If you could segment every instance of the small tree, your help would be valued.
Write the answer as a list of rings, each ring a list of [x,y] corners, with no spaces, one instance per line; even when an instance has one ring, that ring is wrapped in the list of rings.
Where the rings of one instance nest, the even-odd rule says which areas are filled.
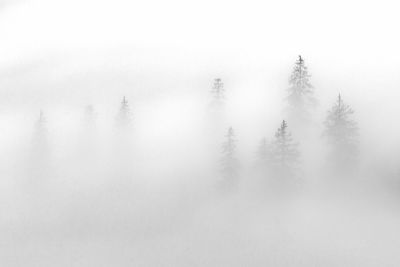
[[[324,134],[331,146],[329,157],[330,162],[339,168],[343,168],[353,166],[357,157],[358,147],[358,130],[357,123],[351,118],[354,113],[353,109],[350,106],[343,102],[341,95],[339,93],[337,100],[333,106],[328,112],[327,117],[324,123],[325,127]]]
[[[38,119],[35,124],[34,133],[34,146],[36,151],[38,152],[38,150],[44,152],[42,151],[46,149],[47,143],[47,126],[46,128],[47,121],[42,110],[40,110],[39,118]]]
[[[235,181],[238,175],[238,160],[237,160],[235,155],[236,147],[236,142],[234,132],[232,127],[231,126],[228,130],[227,134],[225,136],[225,141],[222,145],[221,169],[224,181],[223,182],[227,184],[232,185]]]
[[[298,59],[296,62],[289,80],[288,96],[287,96],[289,116],[295,123],[300,125],[309,120],[309,107],[315,105],[315,99],[313,95],[313,87],[310,82],[311,75],[309,74],[308,69],[303,58],[299,55]]]
[[[29,156],[28,163],[28,177],[31,183],[32,181],[36,182],[41,181],[40,179],[44,178],[49,177],[50,165],[50,158],[48,141],[47,128],[47,121],[44,115],[43,111],[40,111],[39,117],[36,121],[34,125],[34,129],[31,152]]]
[[[211,92],[213,97],[213,101],[217,104],[221,105],[223,102],[225,98],[225,93],[224,84],[220,78],[216,78],[215,80],[214,78],[214,83]]]
[[[127,100],[125,96],[124,96],[122,100],[119,112],[117,118],[118,125],[122,127],[126,127],[130,125],[131,123],[131,113],[129,105]]]
[[[292,175],[296,170],[298,166],[300,154],[298,150],[298,144],[294,142],[290,132],[288,131],[288,127],[287,123],[284,119],[280,126],[277,130],[275,134],[275,138],[271,146],[272,150],[271,152],[271,156],[268,160],[270,165],[273,169],[281,174],[288,175]]]
[[[220,78],[215,78],[212,86],[211,93],[211,100],[208,106],[208,111],[209,120],[208,118],[211,133],[215,136],[221,136],[223,132],[225,132],[226,127],[225,116],[225,91],[224,84]]]

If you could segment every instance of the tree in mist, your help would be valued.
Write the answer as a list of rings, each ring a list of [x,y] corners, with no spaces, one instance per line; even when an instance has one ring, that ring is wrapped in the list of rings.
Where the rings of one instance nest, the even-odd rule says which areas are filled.
[[[211,91],[211,100],[208,106],[208,110],[207,110],[209,118],[208,120],[210,128],[209,129],[212,136],[211,138],[220,142],[219,137],[222,135],[226,128],[225,113],[225,100],[226,102],[224,84],[221,78],[215,78],[212,85]],[[215,144],[211,145],[216,148]]]
[[[223,111],[225,103],[225,91],[224,84],[221,79],[222,78],[215,78],[212,86],[211,93],[212,98],[211,102],[209,106],[213,122],[217,125],[219,125],[222,123],[221,120],[223,117]]]
[[[288,130],[288,125],[284,119],[275,134],[275,137],[270,147],[271,154],[266,159],[271,169],[278,173],[282,175],[293,175],[297,168],[298,167],[300,154],[298,148],[298,144],[294,142],[290,132]]]
[[[309,108],[315,105],[316,101],[313,95],[313,87],[310,82],[311,75],[309,74],[308,69],[303,58],[299,55],[298,59],[296,62],[289,80],[288,97],[287,95],[289,117],[297,126],[301,126],[305,123],[309,121],[310,112]]]
[[[47,123],[45,116],[43,111],[40,111],[39,116],[34,125],[34,128],[31,153],[28,158],[27,167],[27,177],[30,183],[39,183],[43,182],[43,178],[46,178],[50,176],[50,160],[48,140]]]
[[[85,125],[91,129],[93,128],[96,122],[96,114],[93,106],[92,105],[88,105],[85,107],[84,114],[84,119]]]
[[[124,96],[121,102],[120,109],[117,118],[117,122],[118,126],[125,128],[131,124],[131,113],[129,105],[127,100],[125,96]]]
[[[224,84],[221,79],[222,78],[215,78],[214,81],[211,92],[213,98],[212,103],[213,106],[215,106],[219,107],[223,105],[225,98],[225,93]]]
[[[44,153],[47,148],[47,126],[46,128],[47,121],[44,115],[44,112],[41,110],[39,114],[39,118],[37,120],[35,124],[34,130],[33,143],[35,153]]]
[[[223,184],[231,186],[235,183],[238,176],[238,161],[236,157],[236,143],[234,131],[232,127],[230,127],[227,132],[225,136],[225,140],[222,145],[221,171],[223,178]]]
[[[358,127],[356,122],[352,118],[354,111],[349,105],[344,102],[340,94],[339,94],[336,101],[332,107],[328,112],[325,122],[324,121],[325,129],[323,135],[327,138],[331,146],[331,150],[329,156],[329,162],[339,169],[347,168],[351,168],[354,164],[357,157],[358,147]]]

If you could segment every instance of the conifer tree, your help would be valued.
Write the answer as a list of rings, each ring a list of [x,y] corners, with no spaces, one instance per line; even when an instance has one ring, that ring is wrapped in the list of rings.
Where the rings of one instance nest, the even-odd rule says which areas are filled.
[[[224,84],[221,79],[222,78],[216,78],[215,80],[214,78],[214,83],[211,91],[213,98],[213,104],[216,105],[222,105],[225,99],[225,93]]]
[[[34,135],[34,146],[36,151],[42,151],[42,153],[45,148],[46,150],[47,142],[47,130],[46,123],[47,123],[46,119],[42,110],[40,110],[39,118],[38,119],[35,124]]]
[[[47,131],[47,121],[43,112],[44,111],[40,111],[39,117],[35,123],[34,128],[32,147],[29,160],[28,167],[29,174],[28,175],[30,181],[38,181],[43,178],[48,177],[51,157],[50,159],[48,140]]]
[[[235,154],[236,150],[236,143],[234,131],[232,127],[231,126],[228,130],[227,134],[225,136],[225,140],[222,146],[222,148],[221,169],[224,181],[222,181],[226,184],[232,185],[235,181],[238,175],[238,161]]]
[[[358,145],[358,130],[357,123],[352,118],[354,111],[349,105],[344,102],[340,94],[339,94],[335,103],[328,112],[327,117],[324,123],[325,127],[324,135],[328,140],[331,146],[331,149],[329,157],[330,162],[339,168],[350,167],[354,164],[357,157]]]
[[[130,125],[131,123],[131,113],[129,105],[127,100],[125,96],[124,96],[122,100],[120,108],[117,119],[117,122],[120,127],[126,127]]]
[[[207,110],[209,118],[210,133],[215,136],[213,138],[214,140],[216,136],[221,136],[225,131],[226,127],[225,116],[225,91],[224,84],[220,78],[215,78],[212,86],[211,93],[211,100],[208,106],[208,110]],[[215,147],[215,144],[212,145]]]
[[[299,58],[296,62],[289,80],[288,97],[287,95],[289,117],[297,126],[309,121],[310,111],[309,109],[316,103],[315,99],[313,95],[313,87],[310,82],[311,75],[309,74],[308,69],[303,58],[299,54]]]
[[[288,127],[287,123],[284,119],[280,126],[277,130],[275,134],[275,138],[271,146],[271,156],[268,160],[271,167],[276,171],[282,174],[287,175],[291,175],[298,168],[299,158],[300,154],[298,150],[298,144],[294,142],[290,132],[288,131]]]

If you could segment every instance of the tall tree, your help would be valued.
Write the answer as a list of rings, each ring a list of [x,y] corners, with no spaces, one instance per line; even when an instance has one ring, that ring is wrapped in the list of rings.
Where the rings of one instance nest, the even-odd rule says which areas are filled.
[[[350,106],[344,102],[340,94],[339,94],[336,101],[332,107],[328,112],[326,119],[324,123],[325,127],[324,134],[331,146],[331,150],[329,156],[329,161],[339,168],[346,168],[354,166],[355,161],[357,157],[358,147],[358,127],[356,121],[351,118],[354,112]]]
[[[223,177],[223,183],[232,186],[237,178],[238,174],[238,161],[235,154],[236,150],[236,143],[234,131],[231,126],[225,136],[225,140],[222,147],[221,169]]]
[[[273,170],[285,175],[292,175],[297,170],[299,159],[300,154],[298,150],[298,144],[294,142],[290,132],[288,131],[288,127],[287,123],[284,119],[280,126],[276,131],[274,140],[271,145],[271,157],[269,157],[269,163]]]
[[[313,95],[313,87],[310,82],[310,75],[307,67],[303,58],[299,55],[298,59],[295,63],[292,73],[289,80],[288,97],[287,95],[289,117],[291,121],[295,123],[297,126],[302,125],[309,120],[310,107],[315,105],[316,101]]]

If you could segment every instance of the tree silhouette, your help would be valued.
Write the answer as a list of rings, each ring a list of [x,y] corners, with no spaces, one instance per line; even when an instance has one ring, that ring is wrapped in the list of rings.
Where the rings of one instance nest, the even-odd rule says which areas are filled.
[[[303,58],[299,55],[298,59],[296,62],[289,80],[288,97],[287,95],[289,117],[297,126],[302,125],[309,120],[310,113],[309,108],[314,105],[315,105],[316,101],[313,95],[313,87],[310,82],[311,75],[309,74],[308,69]]]
[[[221,168],[223,179],[223,183],[232,186],[237,178],[238,174],[238,161],[235,154],[236,150],[236,143],[234,131],[231,126],[225,136],[225,140],[222,145],[222,149]]]
[[[294,142],[290,132],[288,131],[288,127],[287,123],[284,119],[280,126],[276,131],[274,140],[271,145],[271,157],[268,158],[268,162],[272,169],[283,175],[293,175],[297,169],[299,161],[300,154],[298,150],[298,144]]]
[[[124,96],[121,102],[121,104],[119,112],[117,118],[117,123],[119,127],[125,128],[131,125],[131,113],[129,105],[127,100],[125,96]]]
[[[216,78],[215,80],[214,78],[214,83],[211,91],[213,98],[214,103],[217,105],[221,105],[225,99],[225,93],[224,84],[220,78]]]
[[[329,156],[329,161],[337,167],[340,168],[347,168],[353,166],[357,157],[358,147],[358,127],[356,122],[351,118],[354,113],[353,109],[348,104],[344,103],[340,94],[339,94],[336,101],[332,107],[328,112],[325,122],[324,121],[325,129],[323,134],[327,139],[331,146],[331,150]]]

